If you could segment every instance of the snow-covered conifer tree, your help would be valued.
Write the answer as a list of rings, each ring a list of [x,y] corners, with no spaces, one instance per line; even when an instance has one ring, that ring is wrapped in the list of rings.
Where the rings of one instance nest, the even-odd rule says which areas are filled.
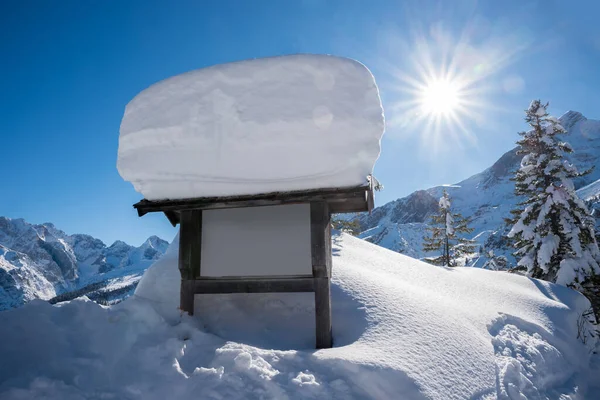
[[[348,233],[356,237],[361,231],[360,225],[357,219],[351,219],[349,220],[341,218],[337,216],[332,216],[331,222],[332,228],[340,231]]]
[[[584,203],[576,194],[572,180],[589,172],[578,172],[577,168],[565,159],[565,153],[571,153],[573,148],[567,143],[559,140],[559,135],[567,133],[557,119],[547,114],[547,105],[535,99],[526,111],[526,121],[533,129],[520,133],[521,138],[517,143],[520,147],[519,153],[524,155],[520,167],[515,176],[515,194],[524,198],[517,209],[513,211],[513,226],[508,236],[513,239],[517,250],[515,254],[519,260],[518,265],[526,270],[530,276],[574,287],[580,289],[583,282],[589,277],[600,272],[600,255],[594,232],[594,221]]]
[[[431,225],[427,228],[429,235],[424,238],[423,250],[426,252],[441,252],[441,256],[430,258],[424,260],[435,265],[456,266],[457,259],[467,254],[475,252],[475,245],[473,241],[459,236],[459,234],[471,233],[473,229],[468,227],[468,220],[457,213],[452,213],[451,208],[451,202],[448,193],[444,190],[443,195],[439,201],[439,212],[431,217]]]

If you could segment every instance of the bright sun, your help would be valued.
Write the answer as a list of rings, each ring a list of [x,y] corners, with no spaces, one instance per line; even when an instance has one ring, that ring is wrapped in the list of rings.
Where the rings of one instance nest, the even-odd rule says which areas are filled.
[[[422,88],[422,92],[420,98],[421,107],[423,112],[428,115],[441,116],[450,116],[456,112],[460,105],[460,92],[458,86],[452,82],[453,81],[436,79],[429,82]]]
[[[470,21],[462,31],[454,33],[437,24],[418,23],[412,27],[406,37],[396,36],[391,42],[397,50],[381,65],[387,65],[387,73],[392,77],[390,89],[395,92],[386,105],[386,128],[395,129],[399,135],[412,134],[417,135],[425,155],[435,157],[441,150],[457,149],[467,143],[473,145],[477,143],[476,133],[491,111],[503,110],[492,99],[491,95],[500,90],[510,91],[510,75],[500,82],[498,73],[528,49],[529,43],[507,32],[497,37],[492,35],[482,43],[477,43],[471,35],[479,30],[479,21]]]
[[[431,64],[412,76],[406,75],[398,76],[402,86],[397,86],[405,95],[405,100],[394,104],[393,111],[400,110],[401,118],[391,122],[407,127],[414,123],[420,125],[414,125],[419,132],[423,143],[430,150],[428,154],[435,154],[442,144],[452,142],[461,145],[465,140],[474,143],[476,139],[475,135],[468,127],[467,122],[471,120],[478,120],[481,108],[487,106],[472,86],[474,81],[469,79],[466,75],[460,74],[452,68],[443,66],[436,68]]]

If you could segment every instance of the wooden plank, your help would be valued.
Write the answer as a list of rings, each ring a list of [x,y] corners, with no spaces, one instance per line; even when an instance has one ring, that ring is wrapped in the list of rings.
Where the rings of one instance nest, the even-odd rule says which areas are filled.
[[[367,191],[367,210],[370,214],[374,207],[374,194],[373,189],[371,189]]]
[[[232,281],[255,280],[269,280],[292,279],[311,278],[314,276],[305,274],[299,275],[255,275],[233,276],[224,276],[220,277],[216,276],[203,276],[199,279],[204,280],[221,280]]]
[[[310,204],[311,244],[311,254],[313,277],[331,277],[331,230],[330,213],[328,204],[324,202],[314,202]]]
[[[180,308],[183,312],[187,312],[190,316],[194,314],[194,290],[193,281],[187,280],[182,279],[180,289]]]
[[[248,293],[301,292],[314,292],[314,279],[311,277],[302,277],[300,278],[254,278],[250,279],[242,278],[226,278],[198,279],[191,281],[194,287],[194,293],[199,294],[217,294],[240,293]]]
[[[202,235],[202,229],[203,223],[202,212],[203,211],[199,210],[190,211],[194,214],[192,218],[194,225],[194,229],[193,227],[195,237],[191,264],[193,276],[197,279],[201,277],[201,257]]]
[[[194,315],[194,288],[189,280],[200,274],[201,250],[202,211],[186,211],[181,213],[181,220],[179,250],[179,268],[182,280],[180,290],[180,309],[190,315]]]
[[[133,205],[140,217],[150,212],[158,212],[192,210],[204,210],[228,208],[264,206],[317,202],[326,202],[330,204],[331,211],[338,213],[368,211],[366,195],[369,186],[358,187],[287,192],[278,192],[263,194],[238,196],[167,200],[159,200],[153,201],[143,200]]]
[[[316,348],[331,348],[333,343],[332,332],[331,304],[330,285],[330,279],[325,277],[326,278],[314,278],[315,292],[315,307],[316,329]]]
[[[192,279],[200,276],[201,250],[202,220],[202,211],[199,210],[181,211],[180,222],[179,261],[179,267],[182,279]]]
[[[330,348],[332,344],[331,301],[330,290],[330,283],[332,259],[331,258],[331,225],[330,218],[331,216],[328,204],[324,202],[314,202],[310,204],[311,226],[311,255],[315,292],[316,343],[316,348]]]
[[[355,213],[368,211],[368,206],[363,196],[358,199],[349,199],[342,202],[338,202],[328,201],[330,211],[332,214],[351,213]]]
[[[142,213],[171,211],[190,210],[196,209],[201,210],[209,210],[231,208],[250,207],[279,205],[308,203],[314,201],[330,202],[334,207],[339,209],[339,212],[354,212],[367,211],[367,204],[365,198],[365,191],[357,194],[339,194],[323,196],[319,195],[309,195],[277,199],[257,199],[221,201],[191,200],[187,201],[163,203],[138,203],[134,205],[138,210],[138,214]],[[348,207],[353,211],[344,211]]]
[[[163,213],[165,214],[165,215],[173,227],[175,227],[179,222],[179,215],[177,212],[173,211],[167,211]]]

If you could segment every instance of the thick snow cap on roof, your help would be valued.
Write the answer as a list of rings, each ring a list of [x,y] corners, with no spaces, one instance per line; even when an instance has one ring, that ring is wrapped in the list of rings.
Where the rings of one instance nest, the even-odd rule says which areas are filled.
[[[291,55],[223,64],[197,70],[166,79],[142,91],[128,104],[121,124],[117,165],[120,175],[149,200],[239,195],[283,191],[356,186],[366,184],[380,151],[380,140],[384,130],[383,112],[377,86],[371,73],[365,66],[354,60],[326,55]]]

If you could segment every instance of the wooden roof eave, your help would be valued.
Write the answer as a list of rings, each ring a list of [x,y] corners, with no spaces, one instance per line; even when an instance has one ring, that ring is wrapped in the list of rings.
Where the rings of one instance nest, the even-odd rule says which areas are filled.
[[[208,210],[245,207],[267,206],[316,202],[327,202],[331,213],[342,213],[372,211],[373,207],[373,189],[371,184],[363,186],[280,192],[276,192],[248,195],[216,197],[206,197],[182,199],[148,200],[144,199],[133,205],[140,217],[151,212],[163,212],[173,226],[178,224],[180,211],[189,210]]]

